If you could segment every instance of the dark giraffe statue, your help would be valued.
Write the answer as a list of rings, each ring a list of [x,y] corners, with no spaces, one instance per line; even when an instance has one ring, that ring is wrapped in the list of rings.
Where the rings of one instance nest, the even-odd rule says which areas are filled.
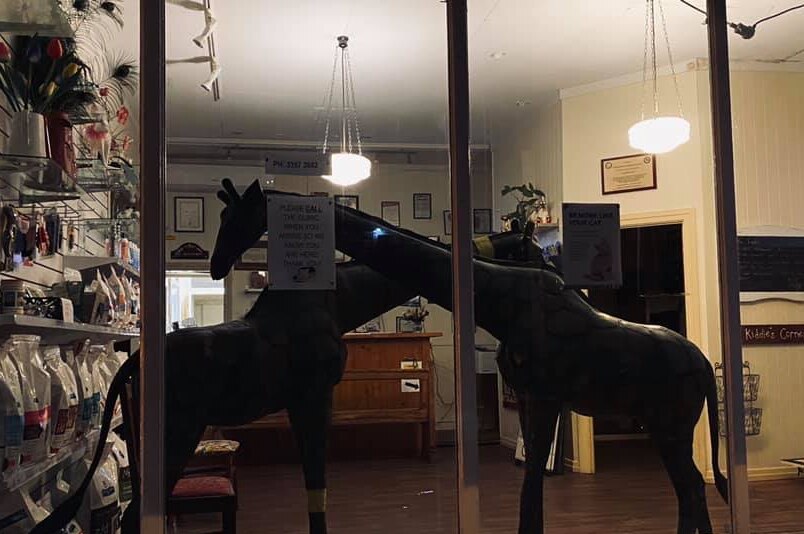
[[[333,291],[264,291],[244,319],[210,327],[184,329],[167,335],[165,392],[166,396],[166,490],[172,491],[206,426],[231,426],[245,424],[268,414],[287,409],[295,437],[300,448],[307,491],[311,534],[326,534],[326,491],[325,468],[326,431],[331,409],[333,388],[343,374],[346,356],[342,335],[411,298],[415,292],[356,262],[337,265],[337,289]],[[226,206],[222,213],[218,244],[240,243],[242,223],[251,231],[254,212],[248,206],[264,206],[262,190],[251,187],[242,198],[228,182],[227,193],[220,195]],[[34,530],[35,534],[54,533],[75,515],[100,460],[100,446],[85,480],[72,496]],[[121,369],[110,387],[100,443],[104,443],[109,431],[111,412],[126,380],[136,375],[139,367],[139,354],[131,357]],[[517,257],[522,253],[521,235],[508,232],[479,239],[480,246],[486,253]],[[137,492],[123,519],[123,534],[139,532]],[[248,244],[248,249],[265,229],[264,219],[261,230]]]
[[[543,472],[558,413],[564,405],[583,415],[619,414],[637,417],[650,431],[675,489],[679,505],[677,534],[712,533],[706,501],[704,481],[692,458],[693,431],[703,408],[707,404],[715,481],[720,495],[727,500],[727,486],[717,461],[718,446],[716,393],[713,368],[701,351],[687,339],[665,328],[631,323],[603,314],[591,307],[576,291],[565,288],[561,278],[549,270],[508,263],[474,260],[476,322],[503,343],[497,362],[504,379],[517,393],[520,409],[520,420],[527,449],[526,472],[520,499],[520,534],[543,533]],[[343,206],[336,206],[336,248],[392,279],[413,288],[428,299],[448,309],[452,306],[450,257],[448,249],[409,231],[388,225],[382,220]],[[242,251],[250,247],[263,232],[265,223],[263,200],[256,194],[250,195],[255,227],[252,236],[217,244],[211,263],[214,272],[225,273]]]

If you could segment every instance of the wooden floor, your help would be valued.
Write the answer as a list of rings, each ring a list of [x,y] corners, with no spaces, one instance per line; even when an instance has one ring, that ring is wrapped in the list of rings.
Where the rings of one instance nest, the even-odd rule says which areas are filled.
[[[598,473],[594,475],[569,474],[550,478],[546,481],[546,534],[605,533],[675,533],[676,498],[657,458],[646,442],[611,442],[597,444]],[[330,465],[329,522],[331,533],[434,534],[454,534],[456,509],[453,449],[439,449],[432,465],[416,460],[385,460],[373,462],[336,462]],[[238,473],[240,500],[238,534],[306,534],[306,500],[299,468],[291,464],[242,468]],[[497,446],[481,447],[481,501],[482,533],[516,533],[519,487],[523,474],[522,469],[513,465],[511,451]],[[752,484],[752,533],[804,533],[804,479]],[[727,509],[713,488],[708,486],[708,501],[716,533],[726,533]],[[182,518],[179,533],[195,532],[199,522],[211,527],[213,518]]]

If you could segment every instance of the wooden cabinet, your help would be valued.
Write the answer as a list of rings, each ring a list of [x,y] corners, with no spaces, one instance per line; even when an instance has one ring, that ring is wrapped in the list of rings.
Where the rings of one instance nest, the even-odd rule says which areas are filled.
[[[337,427],[354,425],[389,424],[407,426],[415,435],[418,454],[427,459],[435,445],[435,433],[434,370],[430,338],[441,337],[441,333],[374,333],[369,334],[348,334],[344,336],[348,354],[346,370],[341,382],[334,390],[332,425]],[[289,424],[286,414],[283,412],[265,417],[241,428],[287,428]]]

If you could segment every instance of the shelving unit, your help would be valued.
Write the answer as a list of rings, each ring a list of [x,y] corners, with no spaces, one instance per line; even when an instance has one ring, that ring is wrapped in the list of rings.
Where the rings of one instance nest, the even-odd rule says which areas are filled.
[[[139,271],[127,263],[123,262],[118,258],[114,257],[90,256],[76,256],[64,255],[64,267],[74,269],[80,271],[93,270],[109,266],[113,266],[118,269],[122,269],[131,276],[139,279],[140,275]]]
[[[139,338],[139,331],[124,331],[117,329],[103,326],[80,323],[69,323],[58,320],[32,316],[7,314],[9,315],[0,315],[0,339],[14,334],[25,335],[40,335],[42,345],[64,345],[90,338],[93,342],[102,343]]]
[[[94,450],[98,442],[100,431],[95,429],[45,460],[31,465],[23,466],[0,478],[0,498],[5,494],[13,492],[36,483],[38,481],[43,484],[54,477],[50,474],[57,470],[66,468],[76,463]],[[112,421],[112,428],[118,428],[122,423],[122,417],[117,416]]]

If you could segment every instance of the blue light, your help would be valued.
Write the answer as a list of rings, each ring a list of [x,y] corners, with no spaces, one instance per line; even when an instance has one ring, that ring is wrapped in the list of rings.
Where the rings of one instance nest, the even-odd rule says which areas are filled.
[[[376,239],[381,236],[385,235],[387,233],[383,229],[378,227],[373,230],[372,233],[373,238]]]

